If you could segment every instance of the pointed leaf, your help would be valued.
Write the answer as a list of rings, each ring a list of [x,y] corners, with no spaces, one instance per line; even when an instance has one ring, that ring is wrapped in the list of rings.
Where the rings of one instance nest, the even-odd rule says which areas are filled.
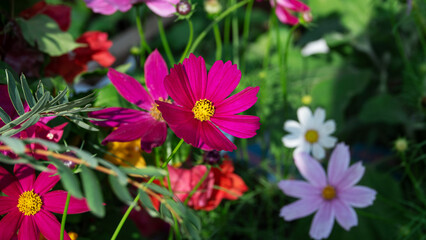
[[[23,115],[25,113],[24,109],[19,92],[14,78],[12,74],[9,70],[5,70],[6,72],[6,79],[8,87],[8,93],[14,107],[19,115]]]
[[[0,107],[0,119],[6,124],[10,122],[11,120],[8,114]]]
[[[60,160],[51,156],[47,156],[49,160],[54,163],[57,168],[58,173],[61,177],[61,181],[66,191],[70,192],[70,194],[79,199],[83,197],[83,195],[80,189],[79,183],[78,179],[72,171],[71,169],[64,165],[63,161]]]
[[[147,166],[143,168],[139,168],[121,167],[120,165],[120,169],[124,172],[128,174],[133,174],[143,176],[150,176],[161,177],[166,175],[167,173],[167,171],[163,169],[150,166]]]
[[[119,183],[118,178],[112,175],[109,175],[108,178],[112,189],[116,196],[123,202],[128,205],[130,205],[131,204],[133,199],[132,198],[127,188],[121,184]]]
[[[21,85],[24,95],[26,101],[30,108],[32,109],[36,103],[35,100],[34,96],[32,94],[31,89],[30,89],[27,81],[24,75],[25,74],[21,74],[20,81],[21,79]]]
[[[85,196],[87,200],[89,206],[92,213],[99,217],[104,217],[105,215],[105,208],[103,202],[103,197],[101,191],[101,186],[96,176],[91,169],[90,169],[84,165],[81,165],[81,175]]]
[[[4,136],[0,136],[0,142],[4,142],[3,143],[11,148],[15,154],[24,154],[25,152],[25,145],[21,142],[23,141],[18,140],[17,138],[13,138],[7,137],[3,135]]]

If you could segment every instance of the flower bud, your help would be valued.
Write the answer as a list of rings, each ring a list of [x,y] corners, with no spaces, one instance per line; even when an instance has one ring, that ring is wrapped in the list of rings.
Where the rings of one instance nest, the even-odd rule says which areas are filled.
[[[310,105],[312,102],[312,97],[309,95],[304,95],[301,100],[301,102],[305,105]]]
[[[203,157],[204,163],[208,164],[213,165],[219,164],[221,161],[221,157],[220,152],[216,150],[211,150],[213,151],[207,151],[205,152]]]
[[[408,148],[408,141],[404,138],[397,138],[399,139],[395,140],[394,145],[395,150],[402,153],[403,152],[405,152]]]
[[[185,0],[181,0],[180,2],[176,4],[176,11],[179,15],[184,16],[188,15],[191,12],[192,8],[191,4],[187,1]]]
[[[217,0],[205,0],[204,3],[204,8],[206,12],[210,15],[215,15],[221,12],[222,8],[222,7],[219,1]]]

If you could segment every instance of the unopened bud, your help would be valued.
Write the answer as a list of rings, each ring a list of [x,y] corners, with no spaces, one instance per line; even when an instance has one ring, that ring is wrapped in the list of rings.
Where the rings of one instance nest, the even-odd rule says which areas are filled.
[[[312,102],[312,97],[309,95],[304,95],[301,100],[301,102],[305,105],[310,105]]]
[[[405,152],[408,148],[408,141],[404,138],[398,138],[394,143],[394,147],[396,151],[401,152]]]
[[[219,1],[217,0],[205,0],[204,5],[205,10],[208,14],[213,15],[220,13],[222,9],[222,7]]]
[[[220,152],[216,150],[211,150],[213,151],[206,151],[204,154],[203,158],[205,163],[208,164],[212,165],[219,164],[221,160],[221,157]]]
[[[311,12],[309,11],[307,12],[303,12],[303,16],[302,16],[305,23],[309,23],[312,22],[313,18]]]
[[[183,0],[176,4],[176,12],[180,15],[184,16],[188,15],[191,11],[192,9],[191,4],[187,1]]]

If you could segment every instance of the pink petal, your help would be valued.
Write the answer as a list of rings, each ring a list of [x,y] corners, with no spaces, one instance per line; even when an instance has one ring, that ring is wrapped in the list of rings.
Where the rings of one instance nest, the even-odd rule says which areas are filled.
[[[17,197],[12,197],[0,196],[0,215],[5,214],[12,211],[17,209],[18,199]]]
[[[196,120],[194,116],[193,112],[178,106],[163,102],[157,101],[155,102],[159,105],[158,108],[161,112],[163,117],[176,136],[182,139],[187,143],[193,146],[198,148],[205,147],[203,141],[201,141],[200,125],[200,121]]]
[[[165,89],[164,82],[165,77],[168,75],[168,68],[166,63],[156,48],[148,57],[146,60],[144,67],[146,85],[153,99],[159,99],[160,97],[165,100],[169,97]]]
[[[10,239],[14,236],[20,227],[24,216],[16,207],[16,210],[8,213],[8,214],[3,217],[0,221],[0,235],[1,239],[9,240]]]
[[[1,166],[0,167],[0,191],[7,195],[8,196],[13,197],[17,197],[22,193],[22,189],[21,186],[15,176],[11,175],[8,171]]]
[[[341,143],[336,146],[331,155],[327,170],[328,176],[328,180],[331,185],[336,186],[342,178],[344,175],[349,165],[350,160],[350,156],[349,147],[343,143]]]
[[[333,207],[337,222],[347,231],[349,231],[351,227],[358,225],[358,219],[356,213],[353,208],[349,206],[340,200],[339,199],[335,199],[332,203],[332,207]]]
[[[325,172],[323,168],[318,161],[314,159],[308,154],[304,152],[299,152],[294,154],[295,162],[296,165],[299,171],[303,177],[309,181],[312,185],[320,188],[324,188],[327,185]]]
[[[47,193],[43,195],[43,208],[44,210],[60,214],[63,214],[64,209],[67,196],[67,192],[62,190],[56,190]],[[81,199],[78,199],[72,196],[71,196],[69,205],[68,210],[68,214],[76,214],[85,212],[89,211],[89,207],[88,206],[85,198]]]
[[[141,139],[141,149],[146,152],[149,153],[151,152],[153,148],[163,145],[166,139],[167,135],[167,127],[166,123],[161,121],[157,121],[153,119],[151,123],[152,123],[151,127],[146,131],[144,136]]]
[[[141,138],[145,135],[148,130],[149,132],[152,125],[156,120],[152,118],[149,114],[145,114],[144,118],[140,117],[138,122],[135,122],[121,125],[115,130],[106,137],[102,142],[102,144],[106,144],[108,142],[115,142],[113,141],[122,142],[126,142],[135,140]]]
[[[27,165],[23,164],[15,164],[14,169],[14,174],[19,181],[20,184],[22,188],[22,191],[29,191],[33,189],[33,184],[35,180],[35,170],[31,167]]]
[[[196,101],[193,95],[189,81],[184,66],[181,64],[177,64],[170,70],[170,74],[166,76],[164,81],[165,87],[167,92],[170,96],[175,102],[177,104],[187,109],[192,109],[194,106]]]
[[[239,83],[241,78],[241,73],[238,69],[236,64],[232,65],[231,61],[226,62],[224,65],[222,61],[216,61],[211,68],[208,74],[208,81],[205,98],[211,100],[215,105],[219,105],[224,99],[232,93]]]
[[[365,171],[365,167],[364,166],[363,167],[361,162],[357,162],[345,171],[344,175],[341,179],[335,186],[339,189],[343,189],[348,188],[353,186],[360,181]]]
[[[253,106],[256,102],[257,100],[257,96],[256,96],[259,90],[259,87],[247,87],[242,91],[228,98],[227,98],[218,104],[215,105],[215,114],[226,115],[230,115],[240,113],[248,109]]]
[[[45,210],[41,209],[34,217],[37,225],[41,233],[45,238],[49,240],[60,239],[60,232],[61,226],[59,222],[53,214]],[[71,240],[67,233],[65,231],[64,235],[64,239],[69,240]]]
[[[322,205],[323,201],[320,197],[316,197],[312,198],[308,198],[304,198],[292,203],[285,206],[280,210],[280,216],[284,218],[287,221],[291,221],[295,219],[301,218],[309,215],[316,211]]]
[[[283,7],[279,5],[276,8],[276,14],[278,18],[281,22],[285,24],[294,25],[298,24],[299,21],[298,18],[292,15],[288,12],[288,10]]]
[[[189,85],[191,88],[191,90],[196,101],[200,100],[205,98],[205,94],[207,85],[207,72],[204,59],[200,56],[198,58],[193,54],[191,53],[189,57],[189,58],[184,59],[183,64],[186,73],[189,81]]]
[[[39,230],[35,222],[35,218],[32,216],[24,216],[23,219],[21,226],[19,230],[19,235],[18,233],[19,240],[34,240],[39,239]]]
[[[224,150],[225,151],[232,151],[238,148],[215,126],[210,122],[208,121],[203,121],[205,122],[200,122],[201,135],[201,139],[206,145],[207,143],[208,148],[202,148],[201,146],[201,149],[206,150],[210,150],[210,147],[211,148],[218,151]]]
[[[355,186],[350,188],[342,190],[338,192],[338,198],[350,205],[355,207],[362,208],[372,205],[375,199],[376,193],[376,191],[370,188],[363,186]]]
[[[285,7],[283,8],[288,8],[294,11],[301,12],[310,11],[310,9],[307,5],[302,2],[295,0],[277,0],[277,4],[280,6]]]
[[[152,107],[154,102],[152,98],[146,91],[142,85],[135,79],[125,74],[119,72],[111,68],[110,68],[107,74],[112,83],[116,88],[119,93],[128,101],[136,105],[141,108],[149,111]]]
[[[117,127],[121,125],[122,124],[128,123],[137,122],[141,116],[142,111],[137,110],[118,107],[110,107],[112,108],[108,108],[88,113],[88,116],[92,118],[104,119],[106,121],[91,121],[92,123],[102,127]]]
[[[132,1],[130,0],[104,0],[107,2],[111,5],[118,9],[119,10],[123,12],[125,12],[129,10],[132,6]]]
[[[316,196],[320,198],[322,191],[320,188],[315,187],[312,185],[304,181],[296,180],[283,180],[278,183],[278,187],[287,195],[292,197],[299,198],[314,197]]]
[[[47,170],[40,173],[35,181],[34,186],[33,184],[34,190],[34,192],[40,195],[42,195],[52,189],[60,179],[60,175],[55,175],[56,173],[56,168],[54,165],[50,164],[47,168],[54,171],[55,172],[48,172]]]
[[[328,238],[332,230],[334,223],[334,217],[335,215],[331,202],[327,201],[325,201],[323,205],[319,208],[318,212],[315,214],[309,233],[312,239],[319,239]]]
[[[93,12],[102,14],[106,15],[110,15],[114,13],[117,10],[116,7],[111,5],[104,0],[85,0],[86,3],[88,8],[91,8]]]
[[[162,17],[171,17],[176,12],[176,8],[177,7],[173,6],[179,2],[179,0],[145,0],[146,3],[149,8],[156,14]]]
[[[210,120],[216,125],[223,131],[227,133],[236,137],[243,138],[250,138],[256,135],[256,132],[260,127],[259,117],[255,116],[245,115],[226,115],[228,116],[222,115],[218,116],[215,114]]]

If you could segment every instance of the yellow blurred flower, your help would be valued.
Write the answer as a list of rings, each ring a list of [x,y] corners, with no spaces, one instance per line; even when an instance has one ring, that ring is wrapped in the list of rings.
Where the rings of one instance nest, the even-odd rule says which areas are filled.
[[[105,154],[104,158],[109,161],[115,164],[127,167],[145,168],[146,164],[145,160],[142,155],[141,156],[142,151],[140,147],[140,139],[138,139],[130,142],[111,142],[107,143],[108,151],[115,156],[109,154]]]
[[[78,236],[78,234],[74,232],[68,232],[68,236],[72,239],[70,240],[77,240]],[[46,239],[41,233],[39,239],[40,240],[46,240]]]
[[[304,95],[301,100],[304,105],[310,105],[312,102],[312,97],[309,95]]]
[[[394,141],[394,147],[396,151],[401,152],[405,152],[408,148],[408,141],[404,138],[398,138],[398,139]]]

